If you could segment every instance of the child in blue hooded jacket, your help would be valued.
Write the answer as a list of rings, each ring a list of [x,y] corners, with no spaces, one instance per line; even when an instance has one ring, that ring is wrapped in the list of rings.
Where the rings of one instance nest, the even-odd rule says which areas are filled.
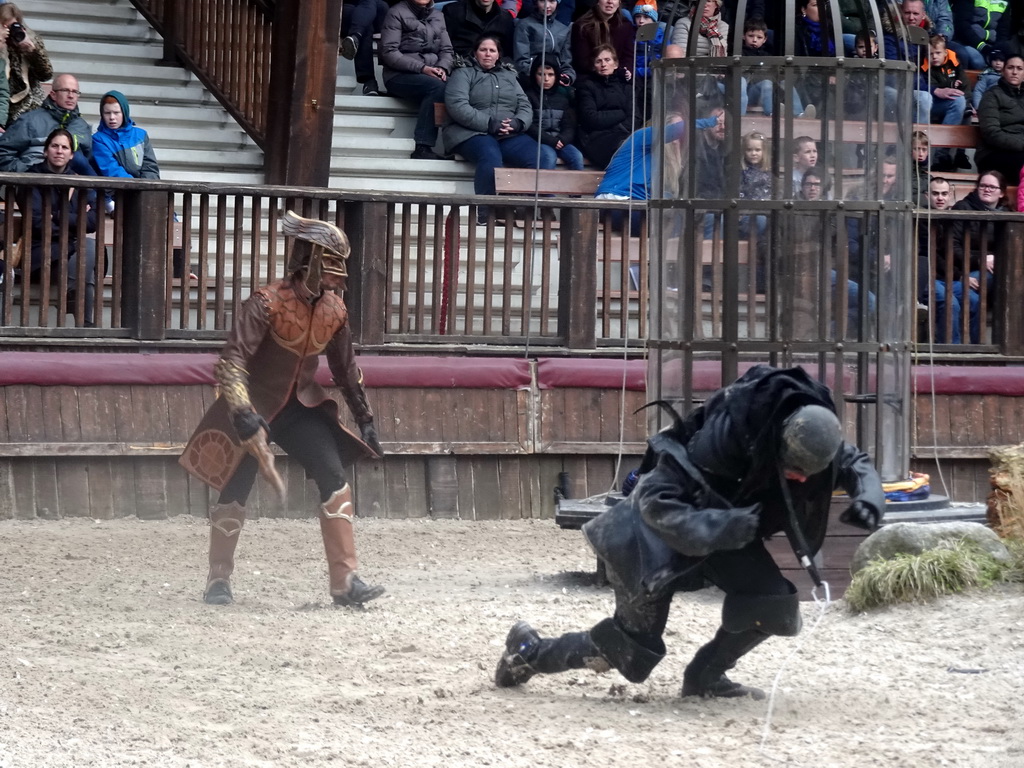
[[[109,91],[100,100],[100,127],[93,137],[93,158],[100,174],[104,176],[126,178],[160,179],[159,167],[147,133],[133,122],[130,117],[129,105],[125,96],[117,91]]]

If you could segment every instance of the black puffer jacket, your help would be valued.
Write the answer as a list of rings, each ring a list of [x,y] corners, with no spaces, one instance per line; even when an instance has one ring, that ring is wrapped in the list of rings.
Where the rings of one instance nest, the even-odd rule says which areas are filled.
[[[560,141],[565,145],[575,142],[577,130],[577,117],[569,89],[556,84],[560,71],[554,66],[556,85],[543,93],[543,104],[541,97],[541,89],[534,77],[541,61],[538,57],[531,66],[530,77],[524,82],[524,89],[532,107],[534,116],[533,123],[529,130],[529,135],[547,145],[554,147]]]
[[[584,533],[614,582],[636,600],[668,591],[700,588],[703,584],[687,578],[704,557],[716,551],[741,548],[749,542],[734,539],[737,519],[745,515],[740,508],[762,503],[757,537],[763,538],[785,531],[789,517],[782,490],[780,463],[781,430],[784,421],[796,408],[813,404],[835,410],[830,391],[800,368],[780,369],[759,365],[717,393],[681,423],[650,438],[642,466],[640,481],[629,496],[584,526]],[[885,504],[880,479],[866,454],[845,442],[830,467],[803,483],[787,482],[799,528],[812,554],[818,551],[825,537],[831,494],[838,487],[874,508],[880,518]]]
[[[577,109],[579,145],[583,153],[595,167],[602,170],[606,168],[613,154],[632,132],[633,105],[631,89],[621,69],[609,76],[602,76],[595,73],[587,75],[577,82]],[[637,122],[642,122],[642,115],[636,115]]]
[[[982,97],[978,107],[979,128],[984,144],[984,149],[990,151],[999,150],[1011,152],[1024,152],[1024,88],[1011,86],[1004,79],[1000,79],[994,86],[988,89]]]

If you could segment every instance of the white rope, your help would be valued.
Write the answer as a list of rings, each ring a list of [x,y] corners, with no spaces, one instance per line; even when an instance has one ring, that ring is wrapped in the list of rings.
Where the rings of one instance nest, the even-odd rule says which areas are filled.
[[[783,661],[774,679],[769,695],[764,727],[760,747],[760,752],[770,759],[780,761],[784,760],[768,754],[765,750],[766,745],[771,729],[773,711],[779,684],[788,664],[800,651],[808,640],[812,636],[824,617],[828,608],[832,604],[828,582],[821,582],[825,592],[823,600],[817,593],[817,586],[812,592],[815,603],[820,609],[817,617],[810,628],[806,630],[790,652]]]

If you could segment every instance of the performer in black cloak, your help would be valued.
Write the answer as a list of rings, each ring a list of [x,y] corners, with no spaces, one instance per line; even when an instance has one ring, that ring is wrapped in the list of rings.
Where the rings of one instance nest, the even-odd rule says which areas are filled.
[[[499,688],[521,685],[535,675],[588,667],[601,672],[613,666],[630,682],[643,682],[665,655],[664,633],[673,593],[716,585],[725,592],[721,625],[713,639],[698,650],[684,672],[682,696],[764,698],[763,691],[733,682],[724,674],[745,654],[772,635],[795,636],[801,627],[797,590],[782,574],[763,543],[773,534],[786,533],[800,561],[808,565],[824,540],[831,496],[836,487],[846,490],[852,502],[840,520],[871,531],[877,528],[885,503],[879,476],[865,453],[844,440],[829,389],[799,368],[779,369],[760,364],[714,395],[688,416],[650,438],[635,489],[624,499],[585,525],[582,531],[604,565],[615,592],[616,613],[588,630],[545,639],[523,620],[511,627],[494,679]]]

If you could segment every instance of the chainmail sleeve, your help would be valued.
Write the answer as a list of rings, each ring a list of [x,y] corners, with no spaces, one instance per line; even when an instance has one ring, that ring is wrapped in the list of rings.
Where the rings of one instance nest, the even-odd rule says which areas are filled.
[[[361,425],[373,421],[374,415],[367,401],[363,385],[362,373],[356,364],[354,351],[352,346],[350,329],[347,322],[335,335],[326,349],[326,355],[335,383],[339,388],[356,423]]]
[[[249,376],[248,363],[262,342],[269,328],[269,311],[266,297],[261,293],[256,293],[244,302],[235,320],[234,326],[220,358],[214,368],[214,375],[220,390],[220,396],[224,398],[232,412],[253,410],[249,392]]]

